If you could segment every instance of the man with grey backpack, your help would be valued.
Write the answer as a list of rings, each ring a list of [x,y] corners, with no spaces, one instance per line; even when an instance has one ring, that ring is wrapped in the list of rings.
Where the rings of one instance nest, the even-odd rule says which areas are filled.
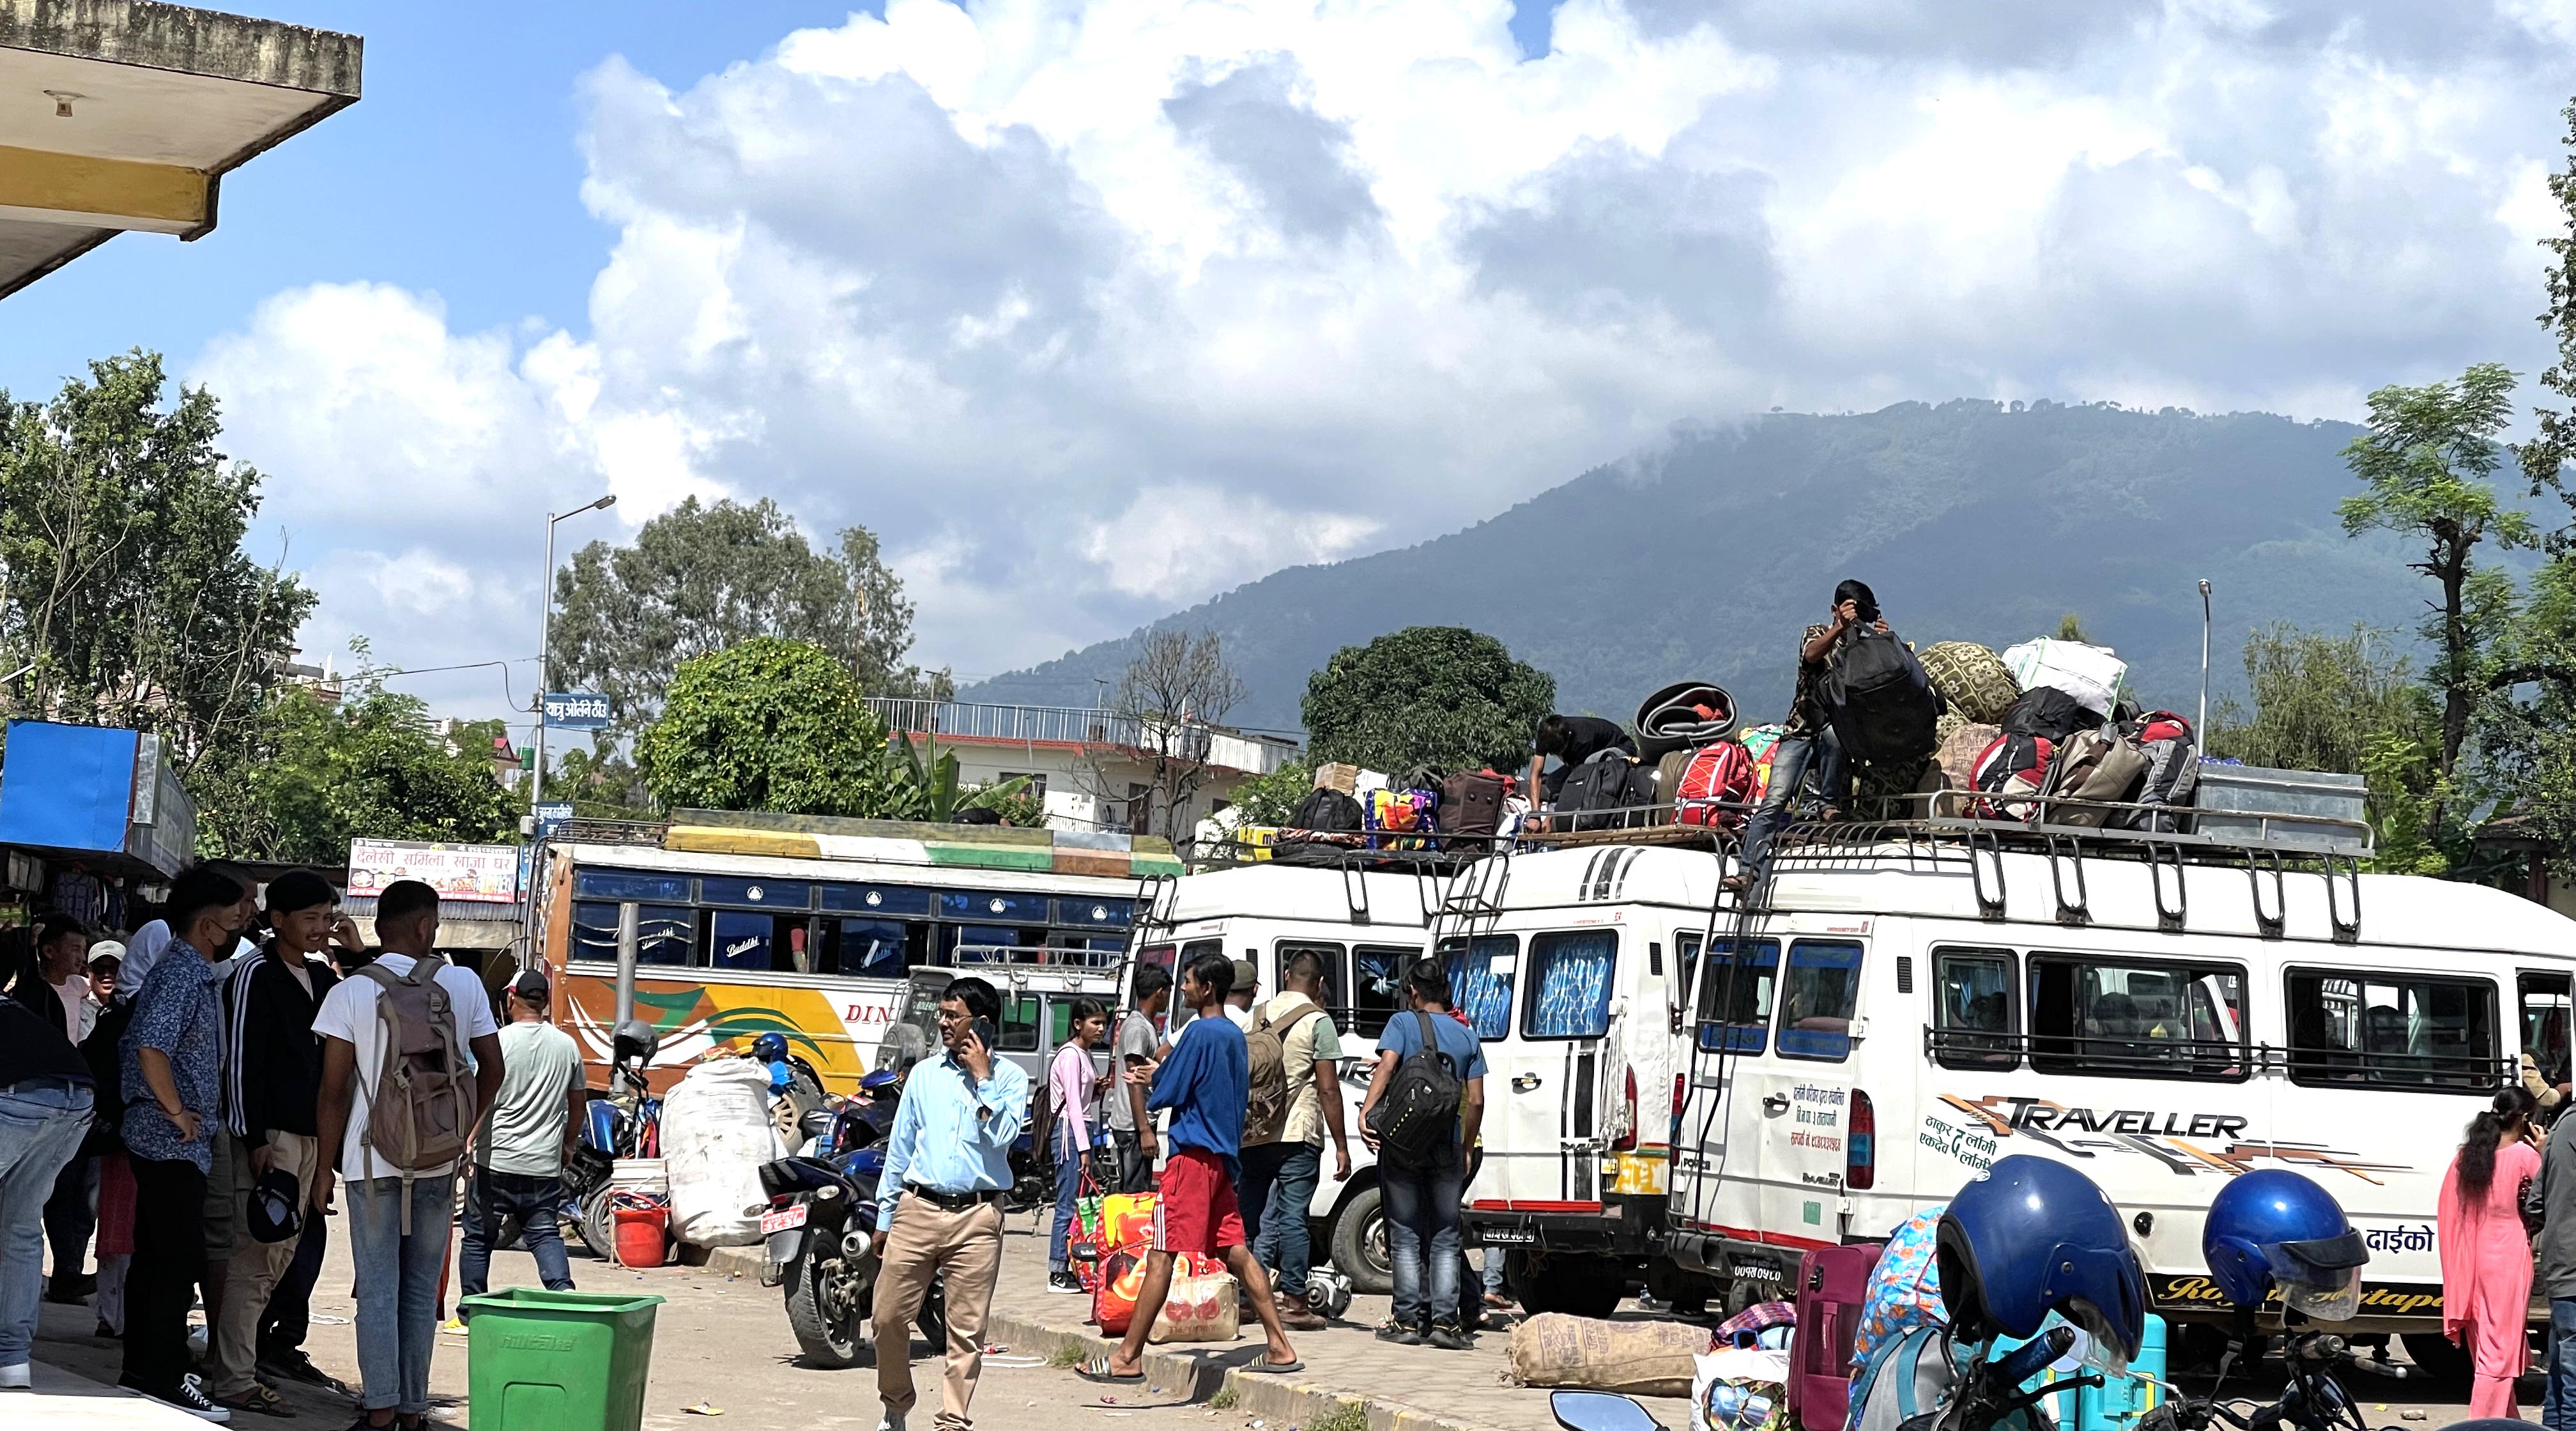
[[[1469,1149],[1481,1131],[1485,1063],[1476,1031],[1449,1015],[1450,978],[1438,958],[1415,961],[1404,976],[1409,1009],[1389,1020],[1378,1042],[1378,1063],[1361,1111],[1364,1138],[1377,1155],[1393,1275],[1393,1316],[1376,1332],[1379,1340],[1465,1351],[1473,1345],[1460,1317],[1461,1211]]]
[[[321,1163],[312,1198],[316,1212],[328,1212],[334,1168],[347,1179],[350,1202],[348,1232],[355,1272],[362,1411],[356,1427],[419,1426],[425,1421],[440,1279],[448,1248],[456,1169],[471,1143],[481,1111],[491,1105],[505,1071],[497,1026],[480,978],[437,953],[438,899],[430,885],[406,879],[389,886],[379,900],[376,923],[383,954],[332,988],[315,1019],[314,1030],[324,1041],[320,1118]]]

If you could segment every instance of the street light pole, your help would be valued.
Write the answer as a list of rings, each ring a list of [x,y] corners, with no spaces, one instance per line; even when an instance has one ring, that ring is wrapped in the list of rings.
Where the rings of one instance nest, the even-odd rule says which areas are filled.
[[[554,538],[556,525],[569,517],[595,510],[603,510],[615,505],[616,495],[611,493],[572,511],[561,514],[548,513],[545,566],[541,586],[541,639],[538,708],[539,719],[535,746],[536,762],[532,776],[530,813],[533,818],[542,799],[546,752],[546,725],[543,701],[551,688],[550,629],[553,577],[555,566]]]

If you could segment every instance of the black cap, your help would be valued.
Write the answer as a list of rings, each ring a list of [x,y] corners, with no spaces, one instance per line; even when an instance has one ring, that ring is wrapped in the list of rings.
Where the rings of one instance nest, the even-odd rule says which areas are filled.
[[[294,1175],[282,1169],[273,1168],[258,1180],[248,1199],[249,1228],[254,1239],[265,1244],[275,1244],[300,1236],[302,1192]]]
[[[550,998],[550,985],[544,973],[536,969],[528,969],[520,972],[511,980],[510,991],[524,1002],[532,1006],[542,1006],[547,1004]]]

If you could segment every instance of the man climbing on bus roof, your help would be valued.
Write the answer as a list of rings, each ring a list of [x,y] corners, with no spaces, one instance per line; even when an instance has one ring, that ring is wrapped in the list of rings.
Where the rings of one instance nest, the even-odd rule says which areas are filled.
[[[1621,750],[1633,756],[1637,748],[1629,735],[1615,722],[1593,716],[1550,714],[1540,720],[1533,735],[1533,755],[1530,766],[1530,784],[1541,791],[1545,802],[1554,803],[1569,770],[1606,750]],[[1541,773],[1548,756],[1557,757],[1556,768]]]
[[[1848,795],[1847,763],[1822,701],[1821,682],[1835,651],[1852,630],[1866,628],[1885,633],[1889,630],[1868,584],[1848,578],[1835,587],[1829,621],[1807,625],[1802,635],[1791,711],[1772,753],[1769,782],[1761,806],[1748,821],[1739,870],[1723,881],[1727,891],[1740,893],[1756,886],[1764,870],[1770,844],[1791,815],[1806,778],[1812,773],[1824,820],[1838,819]]]

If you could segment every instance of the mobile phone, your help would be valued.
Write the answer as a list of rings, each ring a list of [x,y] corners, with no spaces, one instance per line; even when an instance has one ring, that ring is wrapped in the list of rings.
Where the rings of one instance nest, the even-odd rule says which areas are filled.
[[[996,1050],[998,1046],[998,1035],[994,1025],[987,1019],[979,1017],[972,1022],[972,1030],[979,1043],[988,1050]]]

